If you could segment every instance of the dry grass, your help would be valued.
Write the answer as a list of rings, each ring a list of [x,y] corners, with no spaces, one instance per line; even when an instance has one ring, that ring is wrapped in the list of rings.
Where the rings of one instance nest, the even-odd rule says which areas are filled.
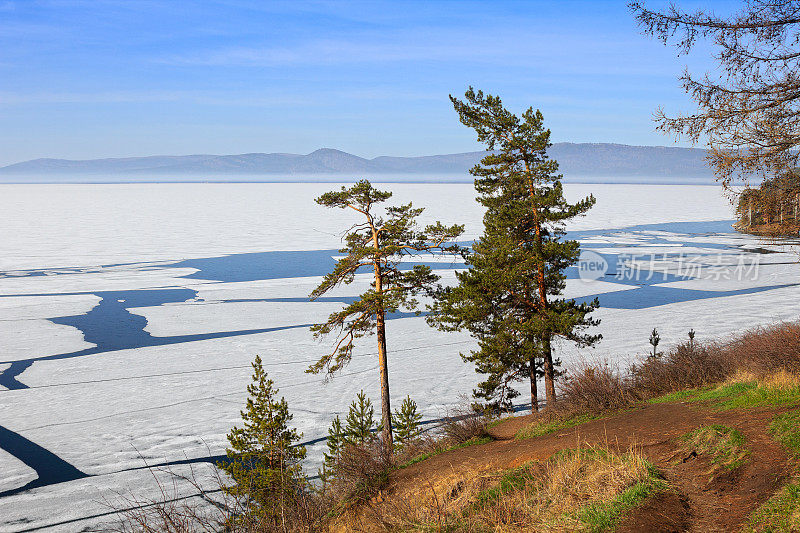
[[[488,436],[487,430],[487,426],[491,419],[484,413],[475,412],[471,407],[461,407],[450,412],[443,422],[439,433],[442,441],[450,445],[460,444],[475,439],[481,439]]]
[[[672,401],[689,398],[695,400],[729,400],[720,407],[729,408],[771,404],[792,404],[800,401],[800,323],[780,323],[773,326],[748,331],[726,342],[683,344],[656,358],[649,357],[625,373],[617,371],[607,364],[584,365],[568,372],[562,383],[560,401],[531,424],[518,432],[518,438],[527,438],[570,427],[618,410],[634,406],[643,400],[658,401]]]
[[[751,370],[741,368],[736,370],[733,374],[719,384],[720,385],[727,385],[739,383],[754,383],[758,381],[760,376]]]
[[[722,387],[739,384],[747,384],[751,386],[773,392],[788,391],[792,391],[800,388],[800,374],[796,374],[782,369],[777,371],[767,372],[757,372],[747,369],[739,369],[732,375],[717,387]]]
[[[534,462],[500,473],[473,473],[450,477],[448,485],[430,486],[411,504],[395,504],[389,512],[384,505],[381,516],[375,515],[386,531],[600,531],[611,528],[622,512],[636,505],[650,495],[666,487],[651,466],[636,449],[619,455],[606,447],[592,447],[559,452],[546,462]]]
[[[589,412],[600,412],[624,408],[639,399],[638,391],[631,387],[624,376],[605,363],[597,366],[585,365],[577,368],[567,375],[561,387],[561,392],[564,399],[562,410],[568,408],[573,411],[582,413]]]
[[[626,380],[630,394],[642,399],[652,398],[670,392],[701,387],[722,381],[733,373],[740,361],[733,359],[716,345],[683,344],[657,358],[648,358],[638,365],[633,366]]]
[[[712,408],[722,410],[740,408],[750,408],[764,406],[791,406],[800,404],[800,376],[781,370],[760,375],[750,371],[739,371],[724,382],[715,387],[708,388],[701,391],[695,391],[685,400],[693,402],[705,402]]]
[[[374,519],[376,504],[383,502],[383,490],[387,483],[389,474],[392,469],[407,467],[444,452],[472,445],[482,444],[491,440],[486,431],[490,418],[482,412],[477,412],[465,405],[451,410],[438,426],[425,433],[418,440],[408,443],[392,457],[393,464],[387,464],[384,460],[379,441],[375,441],[369,445],[357,447],[351,446],[342,451],[336,466],[336,474],[330,485],[326,487],[325,500],[332,510],[328,513],[327,526],[331,531],[361,531],[373,529],[378,521]]]
[[[781,323],[768,327],[758,328],[745,333],[730,341],[716,347],[725,356],[736,362],[738,367],[749,369],[761,374],[783,370],[792,373],[800,373],[800,321],[790,323]]]
[[[760,386],[770,390],[788,391],[800,387],[800,374],[794,374],[782,369],[780,371],[770,373],[757,379]]]
[[[388,473],[390,465],[386,463],[382,445],[379,440],[359,446],[347,445],[341,452],[338,458],[335,469],[335,476],[325,488],[325,498],[330,501],[349,504],[356,500],[361,500],[369,498],[382,489],[388,479]]]

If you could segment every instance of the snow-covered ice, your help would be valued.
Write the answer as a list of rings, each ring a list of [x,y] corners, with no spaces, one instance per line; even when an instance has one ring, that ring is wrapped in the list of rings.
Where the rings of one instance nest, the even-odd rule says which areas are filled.
[[[0,185],[0,458],[0,531],[75,530],[98,527],[125,503],[115,495],[155,496],[153,475],[144,465],[169,464],[176,472],[209,474],[207,459],[224,453],[226,432],[238,421],[253,358],[258,353],[289,404],[306,442],[323,437],[332,417],[343,412],[360,388],[375,400],[379,399],[374,338],[363,338],[349,367],[328,383],[303,371],[331,345],[314,340],[307,329],[368,285],[369,275],[315,303],[306,297],[339,256],[340,234],[355,221],[349,212],[319,207],[312,199],[333,187],[329,184],[140,184],[132,185]],[[797,318],[800,271],[795,243],[762,242],[731,230],[732,208],[718,187],[642,185],[574,185],[565,186],[569,198],[595,194],[597,207],[569,226],[570,235],[608,261],[610,271],[598,281],[584,281],[571,269],[567,297],[600,299],[603,341],[592,351],[558,343],[559,354],[566,364],[604,359],[622,368],[647,351],[649,331],[658,326],[664,345],[678,343],[692,327],[700,338],[712,338],[758,325]],[[388,323],[390,379],[394,400],[411,394],[428,419],[439,417],[469,393],[480,378],[458,355],[474,346],[467,334],[447,334],[429,328],[422,317],[402,315]],[[469,184],[390,184],[396,200],[426,207],[422,222],[464,223],[466,242],[480,235],[482,211]],[[309,472],[316,470],[324,443],[309,446]],[[452,261],[439,259],[437,269],[446,282],[454,280]]]

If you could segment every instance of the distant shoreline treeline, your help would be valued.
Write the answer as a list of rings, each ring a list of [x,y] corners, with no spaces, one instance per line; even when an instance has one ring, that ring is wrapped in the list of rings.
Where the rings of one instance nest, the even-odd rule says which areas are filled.
[[[797,236],[800,229],[800,175],[792,172],[785,175],[765,180],[756,188],[746,188],[739,194],[736,209],[738,220],[736,227],[739,231],[758,235],[771,236]]]

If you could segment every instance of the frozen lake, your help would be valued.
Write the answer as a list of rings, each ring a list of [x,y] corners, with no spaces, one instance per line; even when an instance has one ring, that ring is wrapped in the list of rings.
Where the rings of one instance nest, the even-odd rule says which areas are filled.
[[[309,472],[315,472],[324,444],[312,442],[324,436],[332,416],[343,413],[360,388],[379,400],[374,338],[363,339],[350,366],[328,384],[303,370],[330,347],[315,341],[307,329],[367,287],[369,275],[313,304],[306,297],[333,264],[342,231],[356,221],[348,212],[318,207],[312,199],[335,186],[328,184],[137,184],[133,185],[0,185],[0,531],[79,530],[98,526],[123,505],[117,494],[148,498],[156,487],[147,465],[169,465],[175,472],[207,474],[210,460],[224,453],[227,432],[239,419],[253,359],[257,353],[287,401],[309,446]],[[800,284],[797,249],[793,242],[767,243],[732,231],[732,208],[718,186],[566,185],[569,198],[594,193],[597,207],[569,227],[570,235],[607,264],[606,274],[595,280],[582,279],[577,268],[570,269],[567,297],[600,299],[603,341],[592,351],[556,345],[564,364],[605,359],[623,368],[647,351],[649,331],[658,326],[664,348],[683,340],[691,327],[702,340],[762,324],[796,319]],[[441,333],[427,327],[423,318],[399,314],[388,323],[389,368],[393,399],[412,395],[428,420],[443,415],[476,385],[479,377],[458,356],[473,345],[467,335]],[[397,200],[427,208],[421,222],[465,223],[467,242],[481,234],[481,213],[470,184],[387,184]],[[435,265],[446,281],[460,265],[444,261]]]

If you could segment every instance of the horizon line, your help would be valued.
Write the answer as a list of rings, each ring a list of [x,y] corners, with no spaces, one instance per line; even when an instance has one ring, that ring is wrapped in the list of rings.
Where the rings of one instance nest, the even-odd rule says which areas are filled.
[[[324,146],[307,153],[285,152],[251,152],[229,153],[195,153],[173,154],[161,154],[108,156],[102,157],[75,159],[67,157],[39,157],[15,162],[0,166],[0,170],[20,164],[47,160],[59,161],[80,162],[137,159],[163,157],[217,157],[259,155],[287,155],[308,156],[321,151],[335,151],[370,161],[381,158],[389,157],[394,158],[417,158],[470,154],[490,151],[489,149],[418,155],[380,155],[370,158],[357,155],[338,148],[324,147]],[[686,147],[682,146],[648,145],[629,144],[614,142],[582,142],[560,141],[551,143],[551,146],[560,145],[599,145],[620,146],[636,148],[657,148],[687,150],[705,150],[707,149],[693,146]]]

